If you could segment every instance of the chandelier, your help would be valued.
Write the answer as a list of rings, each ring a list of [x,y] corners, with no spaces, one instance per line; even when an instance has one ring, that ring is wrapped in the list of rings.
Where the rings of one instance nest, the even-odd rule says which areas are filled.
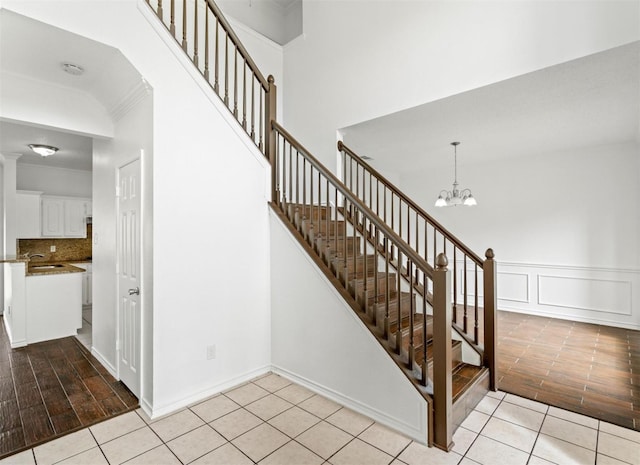
[[[451,145],[454,146],[454,179],[453,188],[451,191],[443,190],[440,192],[435,204],[436,207],[453,206],[461,205],[472,206],[477,205],[476,200],[469,189],[458,190],[457,173],[457,147],[461,142],[451,142]]]

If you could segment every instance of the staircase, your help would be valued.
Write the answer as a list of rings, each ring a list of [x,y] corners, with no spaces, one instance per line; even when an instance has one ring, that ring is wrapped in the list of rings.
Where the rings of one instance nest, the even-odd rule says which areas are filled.
[[[288,204],[287,211],[301,239],[310,243],[334,275],[344,283],[347,290],[356,302],[357,310],[382,345],[389,348],[402,359],[406,360],[403,369],[411,356],[413,377],[423,379],[422,366],[427,368],[427,379],[433,379],[433,315],[417,312],[417,294],[401,290],[403,284],[408,287],[406,276],[402,276],[393,269],[385,269],[384,262],[379,263],[375,254],[364,254],[361,237],[347,236],[347,227],[354,228],[352,220],[331,219],[331,208],[321,206],[314,208],[298,204]],[[451,340],[451,358],[453,417],[454,428],[460,425],[489,389],[489,368],[463,362],[462,340]]]
[[[265,79],[216,5],[210,0],[196,0],[192,2],[170,2],[168,12],[160,0],[146,1],[232,114],[271,165],[271,207],[390,356],[427,402],[429,443],[445,450],[451,450],[453,432],[489,389],[495,389],[495,264],[490,248],[485,261],[480,259],[345,146],[338,146],[343,154],[342,181],[316,159],[276,121],[276,87],[272,77]],[[468,265],[475,271],[473,289],[467,285]],[[483,301],[479,302],[479,272],[482,271]],[[459,285],[458,270],[463,273],[463,285]],[[463,265],[458,264],[461,252]]]

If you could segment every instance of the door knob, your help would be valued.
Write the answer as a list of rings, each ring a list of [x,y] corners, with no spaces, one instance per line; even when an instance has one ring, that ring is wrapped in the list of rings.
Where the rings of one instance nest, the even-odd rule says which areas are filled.
[[[140,292],[139,287],[135,287],[137,288],[130,289],[128,290],[128,294],[131,295],[140,295]]]

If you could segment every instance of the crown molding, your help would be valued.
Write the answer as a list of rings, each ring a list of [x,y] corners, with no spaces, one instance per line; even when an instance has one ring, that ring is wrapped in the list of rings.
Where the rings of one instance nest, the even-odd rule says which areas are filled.
[[[108,108],[108,113],[114,121],[118,121],[130,111],[134,107],[147,96],[151,94],[152,89],[145,79],[141,79],[120,101],[109,109]]]

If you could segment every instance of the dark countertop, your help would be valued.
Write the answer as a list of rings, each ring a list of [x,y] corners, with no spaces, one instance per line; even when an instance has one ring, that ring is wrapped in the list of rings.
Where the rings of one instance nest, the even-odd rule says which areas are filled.
[[[57,263],[45,262],[36,262],[34,263],[29,263],[26,269],[26,276],[37,276],[46,275],[63,274],[85,272],[85,270],[67,263],[55,262]],[[79,263],[81,262],[75,261],[72,263]]]
[[[0,257],[0,263],[25,263],[25,272],[26,276],[33,276],[59,274],[84,272],[87,270],[71,265],[73,264],[92,263],[91,258],[86,258],[74,260],[48,261],[33,261],[28,258],[21,256],[8,256],[4,257]]]

